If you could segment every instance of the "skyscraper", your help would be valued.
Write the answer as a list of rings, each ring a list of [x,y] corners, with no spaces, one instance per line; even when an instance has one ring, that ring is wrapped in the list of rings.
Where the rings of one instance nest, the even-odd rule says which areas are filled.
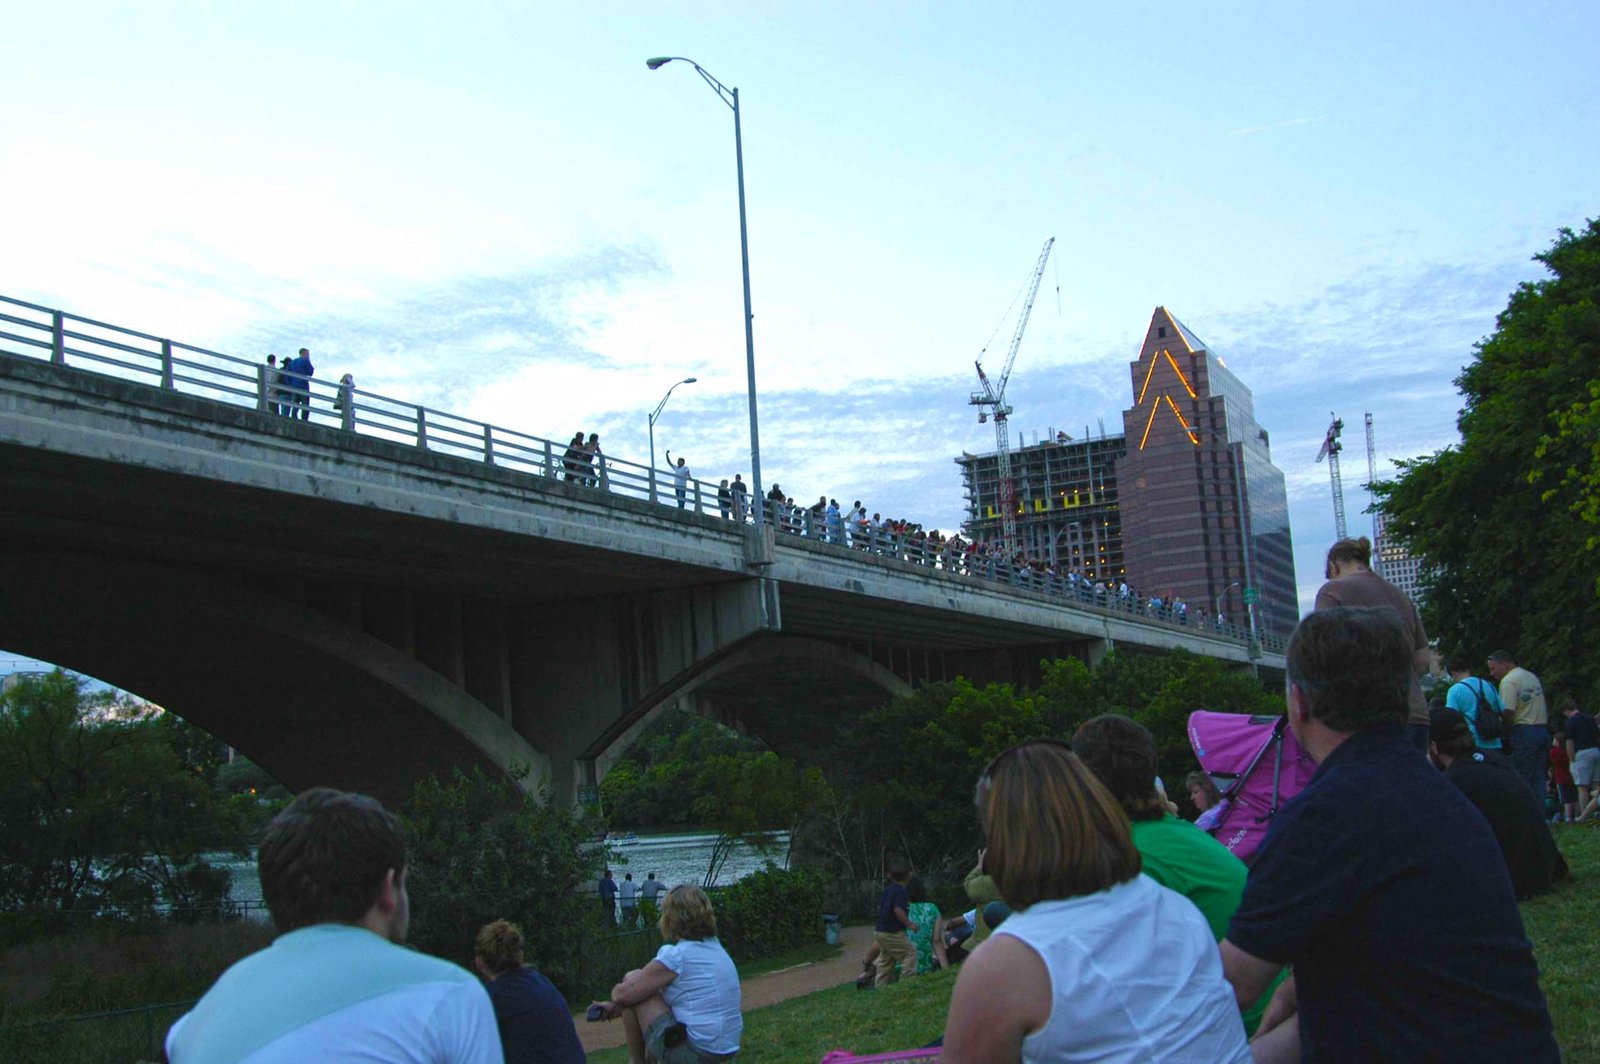
[[[1285,480],[1271,460],[1269,434],[1255,420],[1252,394],[1214,352],[1163,307],[1156,308],[1138,357],[1130,366],[1134,403],[1123,414],[1127,451],[1117,467],[1124,556],[1130,582],[1149,595],[1174,594],[1212,610],[1220,609],[1230,620],[1287,635],[1299,618]]]

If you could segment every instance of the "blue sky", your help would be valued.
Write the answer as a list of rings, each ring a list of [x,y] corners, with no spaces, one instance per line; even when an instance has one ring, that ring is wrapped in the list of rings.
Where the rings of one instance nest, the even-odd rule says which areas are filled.
[[[1452,443],[1458,402],[1451,381],[1556,230],[1596,214],[1599,7],[1582,3],[1110,4],[463,4],[64,4],[10,10],[0,42],[8,98],[0,120],[0,293],[253,358],[310,345],[322,377],[354,372],[360,386],[564,441],[577,428],[600,432],[611,455],[645,460],[645,414],[675,379],[699,377],[674,395],[656,435],[704,478],[750,472],[731,114],[685,64],[647,71],[649,55],[689,55],[742,94],[764,478],[803,500],[823,493],[949,529],[962,517],[955,454],[994,446],[966,403],[978,350],[1010,336],[1003,319],[1046,237],[1058,239],[1010,387],[1014,437],[1120,421],[1133,359],[1154,306],[1168,306],[1250,386],[1289,486],[1302,601],[1314,592],[1333,526],[1326,470],[1313,461],[1331,409],[1346,418],[1351,529],[1366,529],[1361,414],[1375,414],[1380,464]]]

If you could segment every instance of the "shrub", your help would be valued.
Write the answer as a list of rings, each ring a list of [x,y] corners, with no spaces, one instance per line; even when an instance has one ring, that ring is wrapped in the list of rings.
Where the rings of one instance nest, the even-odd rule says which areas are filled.
[[[519,792],[506,776],[490,776],[477,767],[469,774],[457,770],[447,784],[432,777],[417,786],[401,813],[408,836],[407,882],[412,914],[410,942],[420,949],[471,967],[473,939],[482,925],[502,917],[521,925],[525,936],[525,957],[572,999],[583,990],[581,943],[604,934],[593,896],[584,889],[597,878],[605,853],[592,843],[593,829],[569,809]]]
[[[717,892],[714,901],[720,941],[737,962],[759,959],[796,946],[820,941],[823,934],[823,902],[828,884],[826,877],[812,869],[781,870],[769,862],[766,867]]]

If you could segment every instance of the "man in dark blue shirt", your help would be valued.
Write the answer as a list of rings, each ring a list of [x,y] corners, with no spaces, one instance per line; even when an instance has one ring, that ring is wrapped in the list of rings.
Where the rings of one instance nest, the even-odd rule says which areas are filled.
[[[1302,1061],[1415,1060],[1557,1062],[1559,1053],[1505,863],[1485,819],[1404,737],[1412,654],[1393,609],[1340,607],[1308,615],[1288,645],[1288,712],[1292,732],[1320,767],[1310,783],[1278,813],[1255,862],[1222,948],[1225,970],[1241,1002],[1252,1002],[1285,964],[1294,971],[1262,1023],[1267,1038],[1287,1039],[1297,1026]]]

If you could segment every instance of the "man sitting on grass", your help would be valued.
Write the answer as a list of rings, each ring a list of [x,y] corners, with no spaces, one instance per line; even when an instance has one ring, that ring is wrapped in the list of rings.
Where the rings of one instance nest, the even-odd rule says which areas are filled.
[[[404,842],[396,818],[373,798],[319,787],[303,793],[268,825],[258,856],[262,894],[280,935],[271,946],[235,963],[166,1036],[166,1053],[172,1064],[247,1061],[251,1064],[287,1064],[306,1061],[399,1064],[421,1061],[502,1064],[502,1046],[489,996],[477,978],[454,964],[403,948],[410,920]]]
[[[1487,823],[1467,798],[1415,752],[1405,733],[1413,656],[1398,616],[1392,609],[1338,607],[1307,615],[1296,628],[1287,651],[1289,727],[1318,768],[1309,785],[1280,809],[1251,869],[1243,897],[1221,948],[1225,971],[1242,1005],[1255,1001],[1286,964],[1295,972],[1270,1005],[1254,1047],[1260,1055],[1276,1048],[1312,1060],[1437,1060],[1533,1064],[1560,1060],[1536,965],[1504,862]]]

